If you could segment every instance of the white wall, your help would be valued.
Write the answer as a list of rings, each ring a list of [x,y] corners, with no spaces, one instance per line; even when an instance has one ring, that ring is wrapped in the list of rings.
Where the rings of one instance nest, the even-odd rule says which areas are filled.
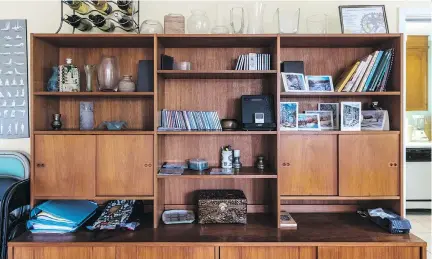
[[[264,19],[266,32],[272,32],[272,21],[273,15],[277,7],[301,8],[300,29],[300,33],[306,33],[306,17],[316,14],[323,13],[327,14],[329,18],[329,33],[340,33],[340,26],[338,6],[343,5],[374,4],[385,4],[387,16],[390,33],[398,32],[398,8],[402,7],[421,8],[430,8],[431,4],[430,0],[416,1],[409,0],[399,1],[320,1],[296,1],[287,0],[283,1],[265,1],[266,7]],[[53,33],[58,29],[60,18],[60,0],[42,1],[0,0],[0,19],[27,19],[28,33]],[[196,1],[154,1],[142,0],[140,5],[141,21],[145,19],[156,19],[163,22],[163,16],[168,13],[180,13],[188,17],[191,9],[204,9],[213,23],[217,19],[216,10],[219,10],[220,16],[224,19],[227,24],[228,21],[230,8],[237,6],[249,6],[253,1],[210,1],[206,0]],[[30,143],[29,139],[19,139],[17,140],[0,140],[0,150],[16,150],[30,152]],[[62,32],[66,33],[72,31],[66,25]]]

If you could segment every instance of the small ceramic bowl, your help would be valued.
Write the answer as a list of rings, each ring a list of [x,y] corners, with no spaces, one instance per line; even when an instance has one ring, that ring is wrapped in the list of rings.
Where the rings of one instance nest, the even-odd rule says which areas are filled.
[[[233,131],[238,129],[238,124],[237,120],[233,119],[222,119],[221,122],[222,129],[225,131]]]
[[[121,130],[125,128],[126,128],[127,124],[125,121],[103,121],[99,127],[105,127],[109,130]]]

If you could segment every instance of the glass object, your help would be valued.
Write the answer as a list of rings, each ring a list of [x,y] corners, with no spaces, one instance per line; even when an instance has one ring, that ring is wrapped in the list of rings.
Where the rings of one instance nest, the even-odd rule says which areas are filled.
[[[111,13],[112,13],[112,8],[106,0],[94,0],[92,1],[96,9],[105,14],[108,15]]]
[[[101,15],[89,15],[89,19],[93,22],[95,26],[99,28],[101,30],[106,32],[110,32],[114,31],[115,28],[114,25],[111,21],[107,20]]]
[[[66,58],[66,64],[62,65],[59,66],[59,91],[62,92],[79,92],[80,90],[80,74],[79,70],[76,66],[72,64],[72,59],[70,58]]]
[[[119,91],[122,92],[135,92],[136,89],[135,84],[132,80],[132,76],[130,75],[124,75],[122,80],[120,80],[119,85]]]
[[[131,0],[128,0],[124,1],[118,0],[117,3],[117,7],[118,5],[119,9],[123,11],[129,15],[132,15],[133,13],[133,4]]]
[[[94,128],[94,103],[92,102],[80,102],[80,130],[93,130]]]
[[[244,8],[240,7],[235,7],[230,10],[230,25],[233,33],[236,34],[244,34],[245,20]]]
[[[234,150],[234,153],[233,168],[238,169],[239,169],[243,166],[242,165],[240,161],[240,150]]]
[[[214,26],[211,30],[211,33],[214,34],[229,34],[229,32],[230,32],[228,27],[224,25],[216,25],[218,26]]]
[[[185,19],[183,15],[179,14],[176,14],[170,13],[164,16],[164,33],[167,34],[184,34],[185,32]]]
[[[190,33],[195,34],[193,33],[202,34],[209,33],[210,29],[210,21],[206,14],[206,12],[201,10],[193,10],[191,11],[192,15],[188,18],[187,23],[188,33]]]
[[[277,30],[277,33],[285,34],[283,33],[289,34],[298,33],[299,25],[300,13],[300,9],[281,8],[277,8],[276,12],[274,16],[274,22],[276,26]]]
[[[164,31],[161,23],[155,20],[144,20],[140,27],[140,33],[143,34],[163,34]]]
[[[134,24],[131,17],[127,16],[128,15],[123,15],[117,12],[113,14],[114,15],[118,21],[118,22],[122,28],[123,27],[125,30],[129,30],[133,29],[134,25]]]
[[[380,107],[378,101],[373,101],[370,106],[371,109],[376,110],[382,110],[382,107]]]
[[[327,21],[328,19],[326,14],[318,14],[316,15],[315,15],[308,17],[306,21],[307,23],[307,30],[309,33],[320,34],[326,34],[327,32]]]
[[[262,170],[264,170],[265,167],[264,162],[264,157],[262,156],[258,156],[257,159],[256,165],[257,169]]]
[[[263,17],[264,13],[264,4],[261,2],[255,2],[255,3],[251,5],[248,9],[248,26],[247,33],[250,34],[260,34],[264,33]]]
[[[52,67],[52,74],[49,80],[48,79],[47,87],[47,91],[52,92],[58,92],[59,90],[59,69],[56,65],[55,67]]]
[[[51,124],[51,126],[54,130],[58,130],[61,129],[62,125],[61,118],[61,114],[53,114],[52,117],[53,115],[53,120]]]
[[[70,6],[70,8],[74,10],[75,11],[80,14],[84,14],[88,13],[89,9],[89,5],[84,2],[85,1],[71,0],[67,0],[63,2]]]
[[[81,31],[87,31],[91,30],[93,26],[92,25],[88,20],[84,19],[77,15],[70,15],[72,16],[65,15],[64,17],[64,21],[69,24],[73,27]]]
[[[86,92],[92,92],[92,84],[93,74],[95,70],[96,66],[97,65],[84,65],[84,69],[86,74]]]
[[[98,68],[98,75],[97,80],[98,78],[99,91],[108,91],[117,92],[118,90],[118,85],[120,78],[120,74],[117,57],[116,57],[110,56],[112,57],[104,57],[101,62]]]

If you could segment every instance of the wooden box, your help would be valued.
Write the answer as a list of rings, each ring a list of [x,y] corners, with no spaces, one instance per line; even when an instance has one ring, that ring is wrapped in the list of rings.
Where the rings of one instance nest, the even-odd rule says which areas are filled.
[[[247,201],[243,191],[239,190],[200,190],[198,197],[198,215],[200,224],[219,223],[234,223],[247,224]]]

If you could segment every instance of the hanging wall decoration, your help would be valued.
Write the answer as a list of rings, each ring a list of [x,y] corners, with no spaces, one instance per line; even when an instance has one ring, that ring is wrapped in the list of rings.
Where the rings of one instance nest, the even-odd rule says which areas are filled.
[[[9,20],[0,20],[0,138],[5,138],[9,139],[18,138],[29,138],[29,129],[28,86],[27,35],[26,20],[15,19]]]

